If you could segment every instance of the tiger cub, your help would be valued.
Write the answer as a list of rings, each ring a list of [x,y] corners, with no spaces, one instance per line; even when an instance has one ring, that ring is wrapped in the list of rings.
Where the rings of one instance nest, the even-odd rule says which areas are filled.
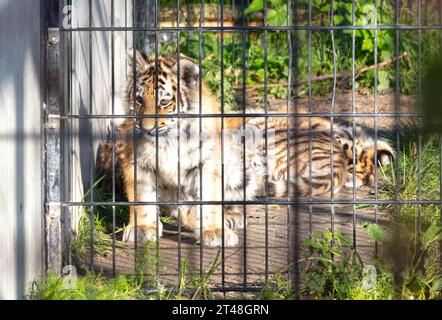
[[[181,57],[179,63],[172,57],[159,55],[156,60],[135,50],[128,55],[129,64],[135,71],[135,79],[129,78],[127,92],[127,106],[134,106],[134,112],[141,117],[127,119],[115,129],[115,146],[110,138],[99,152],[98,166],[99,174],[112,178],[112,151],[115,150],[115,163],[116,183],[121,182],[127,199],[131,202],[150,202],[130,207],[130,220],[123,233],[123,241],[157,240],[162,234],[162,225],[158,218],[157,201],[164,203],[160,208],[179,219],[182,225],[194,231],[195,238],[208,246],[234,246],[238,244],[238,237],[234,230],[245,227],[245,220],[239,209],[234,206],[226,206],[223,220],[222,208],[219,203],[223,200],[250,200],[263,194],[265,187],[264,179],[268,181],[273,196],[281,197],[288,193],[287,184],[300,196],[318,196],[340,191],[343,186],[349,186],[353,179],[353,158],[355,158],[356,185],[363,185],[373,181],[375,154],[382,165],[394,157],[394,152],[385,141],[377,141],[377,151],[373,140],[359,128],[354,133],[347,127],[335,123],[331,134],[331,122],[324,118],[314,117],[309,120],[305,119],[268,118],[267,134],[264,117],[250,118],[244,123],[242,117],[229,117],[221,121],[221,117],[214,116],[200,117],[199,113],[215,115],[220,114],[220,104],[203,83],[199,83],[199,67],[188,57]],[[195,201],[211,201],[199,213],[199,205],[184,205],[176,206],[167,202]],[[178,121],[177,115],[184,115]]]
[[[246,150],[247,161],[244,172],[243,155],[235,137],[231,136],[224,139],[225,149],[222,160],[221,141],[221,118],[216,116],[200,118],[198,114],[220,114],[220,107],[218,101],[206,87],[204,83],[199,83],[199,67],[187,57],[180,57],[179,65],[174,57],[163,56],[149,57],[135,50],[128,55],[128,63],[136,71],[135,79],[128,80],[127,97],[127,105],[135,106],[134,110],[139,117],[127,120],[117,127],[115,134],[115,148],[111,147],[113,142],[110,138],[99,152],[98,171],[112,177],[112,150],[115,150],[116,166],[116,174],[121,173],[123,188],[128,200],[140,202],[203,201],[220,202],[224,200],[253,199],[258,187],[259,167],[262,167],[261,155],[252,150]],[[242,214],[234,205],[225,209],[223,229],[222,208],[218,203],[202,204],[202,213],[200,214],[198,205],[180,205],[179,209],[173,205],[165,205],[160,208],[180,219],[182,225],[194,231],[194,236],[206,246],[234,246],[238,244],[238,236],[232,229],[244,227]],[[123,233],[123,241],[134,241],[155,240],[162,235],[162,224],[158,219],[157,205],[152,204],[130,206],[130,220]],[[235,121],[226,121],[226,129],[231,125],[236,125]],[[202,100],[198,99],[200,86]],[[178,114],[188,116],[177,119]],[[247,175],[247,180],[239,178]]]
[[[332,190],[336,195],[344,186],[353,187],[353,171],[355,171],[355,187],[374,183],[375,161],[375,154],[380,165],[387,165],[395,156],[395,152],[387,142],[380,140],[375,141],[360,127],[356,127],[354,131],[352,127],[333,122],[333,133],[331,129],[332,122],[328,119],[319,117],[289,119],[277,117],[269,117],[267,124],[267,194],[278,198],[287,196],[289,186],[291,194],[301,197],[330,195]],[[264,118],[256,118],[248,121],[248,125],[253,125],[259,128],[266,128]],[[261,178],[260,196],[265,195],[265,178]],[[286,170],[288,161],[290,161],[290,171]]]

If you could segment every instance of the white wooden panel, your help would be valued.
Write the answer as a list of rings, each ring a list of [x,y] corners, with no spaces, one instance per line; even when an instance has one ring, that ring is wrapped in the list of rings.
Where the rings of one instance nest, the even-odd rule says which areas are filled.
[[[125,89],[125,82],[128,69],[126,61],[126,52],[132,45],[132,31],[119,31],[113,33],[114,50],[112,52],[112,33],[108,31],[83,32],[72,32],[72,98],[71,105],[73,114],[94,115],[112,114],[112,106],[114,100],[114,114],[125,114],[124,107],[121,96]],[[91,168],[95,167],[97,148],[105,139],[110,126],[110,120],[101,119],[99,120],[79,120],[73,122],[72,169],[71,181],[72,185],[72,200],[80,202],[84,194],[91,186]],[[105,0],[92,0],[92,27],[108,27],[112,26],[111,11],[111,1]],[[132,0],[114,0],[114,25],[122,27],[132,27]],[[73,1],[73,27],[89,27],[89,2],[81,0]],[[72,226],[75,234],[78,219],[82,208],[73,208],[71,212],[73,216],[73,222]],[[114,95],[112,91],[112,78],[114,82]],[[114,72],[112,74],[112,60]]]
[[[40,112],[41,108],[40,79],[40,1],[28,0],[0,0],[0,149],[2,154],[0,158],[0,218],[0,299],[19,299],[24,297],[32,280],[42,273],[42,222],[41,175]]]

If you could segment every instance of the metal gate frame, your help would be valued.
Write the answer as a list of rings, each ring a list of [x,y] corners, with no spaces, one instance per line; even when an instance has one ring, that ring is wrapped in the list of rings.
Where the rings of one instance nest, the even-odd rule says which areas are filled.
[[[45,264],[46,270],[51,270],[60,275],[62,265],[63,235],[62,209],[61,202],[63,193],[62,182],[62,137],[63,125],[60,119],[64,105],[64,77],[63,62],[64,58],[62,52],[63,40],[60,36],[59,25],[61,18],[57,1],[45,0],[40,0],[42,20],[42,53],[45,71],[43,74],[45,87],[44,92],[44,100],[42,116],[43,137],[42,152],[44,158],[43,169],[44,200],[45,216]]]
[[[66,58],[69,62],[70,56],[64,56],[66,30],[52,22],[56,20],[62,21],[63,13],[58,9],[52,11],[48,9],[48,27],[46,37],[44,37],[44,54],[46,61],[47,78],[46,103],[44,110],[44,150],[45,160],[44,167],[46,233],[46,267],[59,273],[62,267],[63,259],[63,252],[67,238],[65,233],[69,228],[69,220],[67,212],[68,205],[79,205],[75,203],[64,203],[65,199],[63,195],[70,192],[65,178],[67,173],[63,171],[63,163],[64,145],[63,141],[64,123],[61,119],[64,117],[68,79],[65,72]],[[211,30],[223,32],[224,30],[243,31],[261,31],[265,32],[275,30],[290,32],[294,43],[296,43],[296,30],[307,30],[311,36],[311,32],[317,30],[324,30],[332,32],[339,30],[352,30],[354,38],[354,30],[369,28],[365,26],[361,28],[353,25],[349,27],[331,26],[322,27],[306,26],[297,26],[294,16],[293,26],[285,27],[241,27],[227,28],[222,25],[218,28],[207,28]],[[376,65],[375,80],[375,113],[360,114],[356,113],[354,104],[352,114],[326,113],[316,113],[310,116],[323,116],[331,119],[350,116],[354,119],[362,116],[373,117],[375,136],[378,137],[377,118],[381,116],[390,116],[398,119],[402,116],[420,116],[416,114],[404,114],[399,111],[399,90],[396,91],[396,112],[390,115],[378,114],[377,96],[377,67]],[[425,201],[421,199],[414,201],[395,200],[377,200],[364,202],[375,206],[386,203],[395,204],[399,207],[404,204],[442,203],[438,201]],[[377,31],[381,29],[394,29],[399,40],[399,30],[424,30],[424,26],[382,26],[376,25],[371,27],[377,36]],[[298,205],[312,205],[309,201],[293,200],[278,202],[289,206],[289,212],[297,219]],[[350,204],[354,206],[362,202],[355,199],[341,200],[332,198],[330,202],[323,202],[331,205],[331,225],[333,230],[333,204]],[[135,31],[161,31],[160,27],[134,27],[129,29]],[[299,254],[299,239],[295,238],[293,240],[295,259]],[[297,263],[293,270],[295,282],[299,285],[299,267]],[[336,77],[337,73],[335,60],[334,69],[334,87],[332,104],[335,104]],[[90,31],[94,29],[119,30],[116,26],[108,28],[79,28],[80,31]],[[51,8],[50,0],[41,0],[43,8]],[[170,28],[170,32],[178,32],[182,30],[193,30],[193,28],[179,28]],[[352,89],[354,95],[355,71],[353,62],[352,79]],[[298,48],[294,44],[292,57],[296,61]],[[289,1],[294,11],[296,8],[296,1]],[[399,53],[399,41],[396,39],[396,49]],[[290,81],[295,88],[295,76]],[[198,32],[206,27],[194,28]],[[265,201],[261,203],[267,205],[272,202]],[[309,84],[311,84],[311,74],[309,74]],[[93,201],[84,205],[94,205]],[[377,53],[374,60],[377,66]],[[375,178],[377,182],[377,169],[376,168]],[[308,5],[311,11],[311,0]],[[297,115],[287,115],[295,118]],[[375,184],[375,192],[377,195],[377,188]],[[308,51],[310,56],[311,44]],[[295,230],[296,238],[299,233]],[[297,228],[298,223],[294,222]],[[221,11],[223,6],[221,1]],[[57,15],[53,14],[57,11]]]

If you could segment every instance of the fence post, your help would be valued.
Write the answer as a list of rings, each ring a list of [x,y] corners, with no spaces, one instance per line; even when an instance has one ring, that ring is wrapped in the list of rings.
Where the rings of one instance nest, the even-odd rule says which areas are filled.
[[[159,7],[156,6],[157,0],[134,0],[134,6],[135,14],[134,27],[157,27],[157,18]],[[152,33],[143,31],[141,32],[135,32],[135,47],[149,55],[155,53],[155,33]]]
[[[62,225],[61,220],[62,216],[61,212],[62,188],[61,179],[63,175],[61,161],[61,110],[63,110],[63,65],[61,61],[62,55],[60,51],[61,45],[60,31],[58,27],[58,16],[59,8],[51,6],[49,1],[43,1],[42,5],[44,5],[48,10],[45,23],[46,27],[43,46],[45,62],[45,74],[46,82],[43,125],[44,135],[44,158],[45,214],[46,260],[46,269],[54,271],[59,274],[62,266]]]

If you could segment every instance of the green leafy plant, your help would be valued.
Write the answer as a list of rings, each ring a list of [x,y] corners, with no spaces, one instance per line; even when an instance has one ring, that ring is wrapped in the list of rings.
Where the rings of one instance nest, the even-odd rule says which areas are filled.
[[[329,298],[344,299],[348,298],[351,290],[359,281],[362,275],[362,270],[363,264],[357,252],[352,246],[348,238],[338,231],[333,232],[328,230],[326,231],[314,231],[309,239],[303,240],[303,246],[311,251],[309,257],[305,258],[306,265],[302,274],[304,285],[300,291],[310,297],[325,299]]]
[[[438,259],[435,260],[433,254],[437,253],[438,249],[438,243],[441,239],[442,232],[442,228],[440,224],[432,224],[421,233],[415,232],[410,232],[410,227],[403,223],[391,229],[392,237],[387,236],[386,231],[377,224],[365,223],[365,227],[368,231],[368,235],[382,245],[385,259],[379,261],[385,267],[400,273],[398,279],[395,284],[395,297],[402,299],[433,299],[441,297],[441,292],[442,288],[440,286],[442,279],[439,272]]]
[[[333,80],[314,80],[315,76],[333,75],[335,67],[337,72],[343,72],[347,75],[337,78],[337,89],[348,90],[352,86],[353,48],[352,33],[355,37],[354,65],[356,73],[355,88],[364,93],[374,92],[375,84],[379,93],[385,92],[396,88],[398,79],[401,93],[414,94],[419,87],[419,79],[427,73],[430,67],[428,62],[439,56],[438,30],[429,30],[424,32],[402,31],[398,40],[394,30],[379,28],[375,30],[369,27],[354,30],[316,31],[310,33],[311,42],[309,46],[309,32],[301,30],[295,32],[296,45],[296,57],[292,62],[292,79],[304,81],[296,89],[296,95],[303,96],[308,93],[309,55],[310,50],[312,84],[311,88],[314,95],[328,95],[332,88]],[[267,76],[267,91],[268,99],[286,99],[288,94],[288,80],[290,55],[295,46],[289,39],[290,35],[282,31],[252,32],[245,34],[238,32],[223,32],[223,59],[221,63],[221,33],[201,32],[201,51],[203,78],[219,99],[223,96],[225,111],[241,109],[244,99],[242,89],[245,85],[247,92],[247,103],[263,104],[265,88],[264,81]],[[394,18],[395,9],[390,2],[380,1],[376,7],[373,1],[359,0],[355,1],[353,22],[353,3],[348,1],[334,1],[333,18],[331,20],[331,2],[323,0],[312,0],[311,25],[327,26],[331,24],[338,26],[359,26],[390,25],[395,23]],[[287,2],[283,0],[253,0],[243,12],[249,18],[258,24],[266,7],[268,26],[286,26],[292,24],[291,11],[287,11]],[[199,60],[200,35],[193,32],[180,32],[180,52]],[[405,5],[400,11],[402,22],[413,26],[419,21],[415,11]],[[307,2],[301,0],[297,14],[297,21],[308,22]],[[163,53],[167,52],[172,53],[176,50],[176,43],[162,45],[160,49]],[[429,23],[438,24],[438,17],[435,10],[426,17]],[[221,80],[221,64],[224,68],[223,84]],[[376,60],[379,65],[376,72],[374,67]],[[396,71],[396,62],[398,66],[399,76]]]
[[[270,0],[265,3],[266,14],[267,16],[267,24],[275,26],[283,26],[287,25],[288,16],[287,13],[287,4],[286,0]],[[250,4],[243,12],[247,15],[252,14],[258,12],[262,12],[264,9],[264,0],[253,0]]]
[[[239,33],[225,33],[223,37],[223,60],[221,64],[221,34],[206,32],[201,35],[182,32],[180,39],[180,52],[194,59],[198,64],[201,53],[202,78],[220,101],[222,96],[224,111],[242,110],[244,100],[243,87],[245,87],[247,96],[246,105],[259,103],[262,105],[265,87],[263,84],[266,76],[268,80],[267,92],[269,100],[286,98],[288,93],[287,82],[289,71],[289,52],[287,34],[271,32],[267,37],[268,51],[264,52],[262,33],[249,33],[246,37]],[[168,44],[161,47],[161,53],[175,54],[176,44]],[[224,71],[221,77],[221,65]],[[267,53],[267,64],[264,58]]]
[[[362,225],[367,231],[368,236],[372,239],[379,242],[383,243],[387,243],[390,241],[390,237],[387,233],[380,225],[373,223],[368,222],[364,222]]]

